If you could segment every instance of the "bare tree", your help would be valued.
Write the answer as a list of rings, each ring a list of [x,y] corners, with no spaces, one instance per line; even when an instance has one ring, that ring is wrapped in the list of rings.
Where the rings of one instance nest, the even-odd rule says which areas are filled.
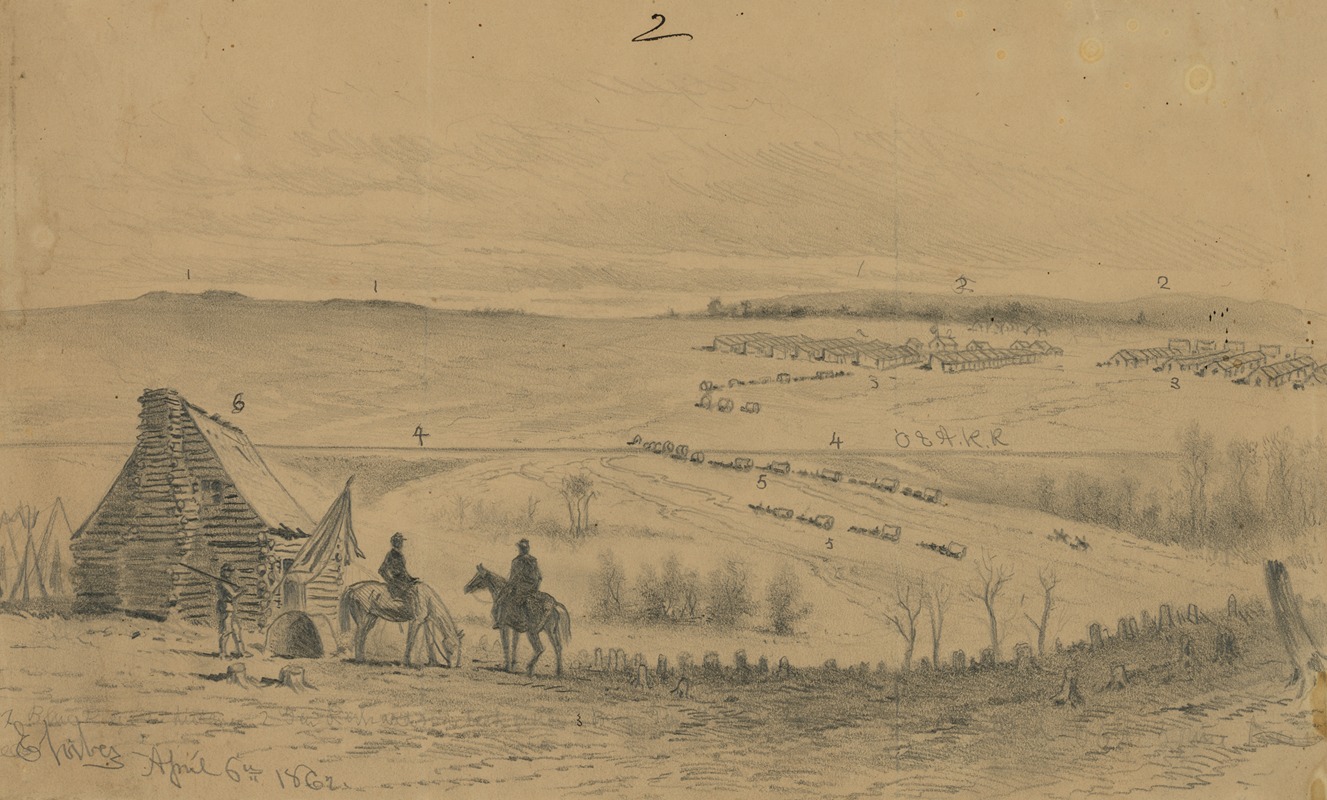
[[[1181,477],[1188,508],[1187,524],[1193,543],[1201,543],[1208,528],[1209,513],[1207,491],[1207,482],[1214,451],[1213,436],[1203,430],[1196,420],[1181,432],[1179,439],[1181,455]]]
[[[1039,656],[1043,656],[1045,652],[1045,643],[1051,614],[1055,606],[1054,591],[1058,583],[1058,577],[1053,568],[1048,568],[1039,572],[1039,579],[1043,592],[1043,607],[1039,622],[1028,615],[1024,615],[1037,631],[1037,651]]]
[[[996,662],[1002,659],[1000,625],[997,609],[1000,593],[1013,576],[1012,570],[996,564],[994,557],[985,554],[975,565],[980,583],[966,592],[967,596],[983,603],[988,616],[991,646]]]
[[[456,516],[459,524],[464,526],[466,511],[470,504],[469,497],[458,495],[454,499],[454,503],[456,510]]]
[[[924,598],[930,626],[932,649],[932,666],[938,668],[940,664],[941,640],[945,613],[947,612],[951,599],[951,590],[947,585],[941,584],[927,592]]]
[[[532,494],[527,498],[526,515],[527,522],[534,522],[536,511],[540,501],[535,499]]]
[[[589,507],[590,501],[595,495],[592,482],[586,475],[564,476],[561,493],[568,507],[572,535],[576,537],[584,535],[590,529],[589,516]]]
[[[885,613],[885,618],[894,624],[905,643],[903,666],[905,672],[910,671],[913,657],[917,632],[916,621],[922,610],[922,603],[925,593],[921,587],[917,587],[914,595],[914,587],[910,582],[900,587],[896,587],[895,602],[898,613]]]
[[[620,618],[624,611],[622,598],[625,581],[625,573],[621,564],[611,550],[600,551],[598,558],[599,567],[594,574],[591,584],[591,593],[594,613],[601,618],[610,620]]]

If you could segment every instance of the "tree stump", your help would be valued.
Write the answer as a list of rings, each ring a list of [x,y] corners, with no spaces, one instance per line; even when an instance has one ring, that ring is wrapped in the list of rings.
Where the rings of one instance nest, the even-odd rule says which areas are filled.
[[[244,662],[228,665],[224,681],[227,683],[247,688],[252,685],[253,681],[247,674],[247,668]]]
[[[1102,626],[1098,623],[1093,622],[1089,627],[1089,646],[1091,650],[1100,650],[1104,645],[1104,641],[1102,633]]]
[[[837,671],[838,667],[836,659],[831,658],[826,660],[823,664],[824,669],[832,671]]]
[[[656,670],[656,674],[659,681],[662,682],[668,678],[669,672],[669,667],[667,658],[662,654],[657,655]]]
[[[769,671],[769,665],[768,658],[763,655],[758,659],[756,670],[759,675],[767,675]]]
[[[734,668],[737,673],[743,674],[749,671],[749,667],[746,654],[744,650],[737,650],[734,655]]]
[[[986,647],[988,648],[983,648],[980,654],[980,666],[984,668],[994,667],[996,663],[994,648]]]
[[[1228,597],[1227,606],[1227,613],[1228,617],[1233,618],[1238,616],[1237,599],[1233,593]]]
[[[1174,623],[1170,604],[1163,604],[1159,607],[1158,622],[1157,620],[1158,629],[1163,631],[1174,627]]]
[[[1156,630],[1156,626],[1148,610],[1143,610],[1141,613],[1141,628],[1144,635],[1152,635]]]
[[[1201,615],[1196,604],[1191,603],[1188,607],[1187,616],[1187,621],[1191,623],[1198,623],[1201,619]]]
[[[1033,665],[1033,653],[1031,645],[1025,642],[1021,642],[1015,645],[1014,651],[1016,668],[1021,671],[1026,671],[1031,669]]]
[[[316,689],[307,680],[304,667],[296,665],[290,665],[282,668],[279,672],[277,682],[281,685],[296,691],[300,691],[308,689]]]
[[[966,654],[961,650],[954,650],[951,656],[951,666],[954,671],[961,672],[965,670],[968,664]]]
[[[783,655],[778,662],[776,676],[782,678],[786,678],[791,677],[791,668],[790,663],[787,657]]]
[[[1068,705],[1072,708],[1076,708],[1085,704],[1084,700],[1079,690],[1076,671],[1066,667],[1063,673],[1062,686],[1053,699],[1055,705]]]
[[[1125,665],[1117,663],[1111,665],[1111,672],[1110,679],[1107,684],[1106,688],[1112,690],[1118,690],[1126,688],[1128,684],[1128,674]]]
[[[670,694],[680,699],[685,699],[690,697],[690,690],[691,684],[689,679],[685,676],[681,676],[678,680],[676,686],[670,690]]]
[[[593,662],[592,669],[596,671],[603,671],[605,668],[603,648],[597,647],[594,650]]]

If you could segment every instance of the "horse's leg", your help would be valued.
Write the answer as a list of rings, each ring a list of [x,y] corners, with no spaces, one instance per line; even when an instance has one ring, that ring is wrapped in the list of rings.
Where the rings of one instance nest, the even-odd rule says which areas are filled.
[[[511,630],[503,626],[500,630],[500,636],[502,644],[503,656],[503,670],[510,672],[512,668],[512,648],[510,640],[511,636]]]
[[[374,615],[367,613],[367,620],[358,626],[355,636],[355,658],[356,662],[363,662],[365,657],[364,653],[366,645],[367,638],[370,632],[376,624],[379,618]]]
[[[555,654],[556,668],[555,674],[559,677],[562,675],[562,668],[563,664],[562,655],[562,643],[560,638],[558,613],[556,612],[551,616],[549,624],[546,629]]]
[[[428,655],[427,666],[438,666],[438,645],[435,634],[436,623],[433,618],[431,608],[429,612],[422,623],[425,640],[425,645]]]
[[[527,665],[526,672],[528,676],[533,676],[535,665],[544,651],[544,648],[540,638],[539,630],[528,631],[527,635],[534,651],[532,656]]]
[[[412,619],[409,624],[407,630],[407,637],[404,661],[404,666],[410,666],[413,650],[419,630],[419,623],[417,619]]]

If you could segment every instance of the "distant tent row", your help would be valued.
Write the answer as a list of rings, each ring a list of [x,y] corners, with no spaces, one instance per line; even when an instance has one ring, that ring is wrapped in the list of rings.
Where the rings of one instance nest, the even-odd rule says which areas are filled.
[[[932,328],[933,337],[928,344],[912,337],[900,345],[874,340],[852,339],[815,339],[802,335],[783,336],[764,333],[730,334],[715,337],[711,348],[717,352],[780,359],[817,361],[858,366],[873,369],[884,370],[911,364],[930,364],[934,354],[943,354],[937,367],[949,372],[958,370],[941,365],[980,365],[974,368],[989,368],[1021,363],[1031,363],[1043,356],[1064,354],[1061,349],[1041,340],[1031,342],[1017,341],[1007,349],[994,349],[987,342],[973,341],[968,346],[968,351],[960,351],[957,341],[951,336],[940,334],[936,328]],[[990,354],[985,356],[956,355],[970,351],[980,351]]]
[[[1327,373],[1323,375],[1314,357],[1301,353],[1282,359],[1280,345],[1259,345],[1258,350],[1244,350],[1244,342],[1226,342],[1219,350],[1213,341],[1201,340],[1193,348],[1187,339],[1169,339],[1167,347],[1121,349],[1105,361],[1104,365],[1133,367],[1152,366],[1155,371],[1186,372],[1202,377],[1220,377],[1240,383],[1273,388],[1291,384],[1299,388],[1306,385],[1327,383]]]

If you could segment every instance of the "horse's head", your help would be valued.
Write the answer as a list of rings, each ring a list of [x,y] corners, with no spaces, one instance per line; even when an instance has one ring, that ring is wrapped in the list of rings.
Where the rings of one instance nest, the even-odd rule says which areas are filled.
[[[488,571],[480,562],[477,566],[475,575],[472,578],[465,586],[463,591],[467,594],[486,588],[487,582]]]

